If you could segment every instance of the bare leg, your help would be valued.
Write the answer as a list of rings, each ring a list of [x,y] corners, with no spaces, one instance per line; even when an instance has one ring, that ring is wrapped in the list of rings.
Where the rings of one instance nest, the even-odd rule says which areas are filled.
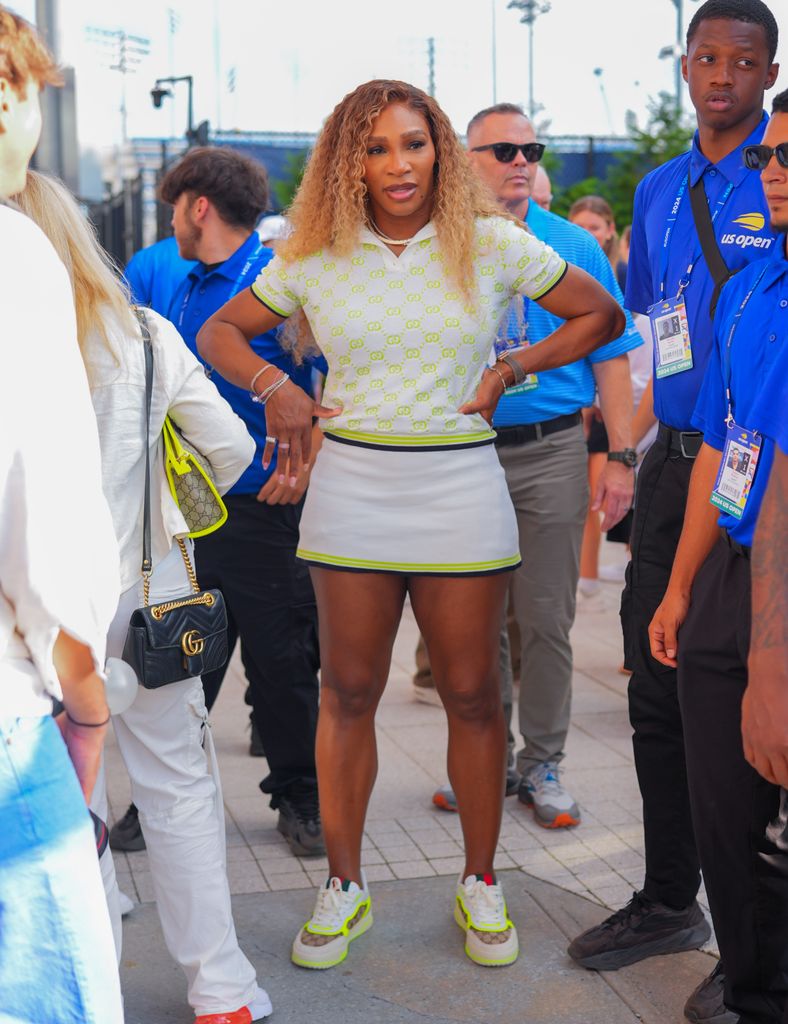
[[[392,648],[401,616],[406,590],[405,577],[384,574],[343,572],[312,567],[311,573],[317,600],[321,657],[321,698],[316,741],[316,759],[322,823],[329,863],[329,874],[361,883],[361,842],[367,806],[377,771],[377,754],[374,724],[375,713],[388,677]]]
[[[600,515],[599,511],[592,511],[589,502],[589,507],[584,528],[580,564],[580,577],[584,579],[598,579],[598,572],[599,554],[601,543]],[[595,452],[588,455],[588,472],[590,496],[592,501],[595,493],[599,478],[606,463],[606,454],[599,452]]]
[[[457,798],[466,849],[466,863],[463,875],[491,873],[501,824],[507,746],[499,679],[499,640],[510,575],[498,574],[479,577],[414,577],[409,580],[409,589],[414,612],[427,646],[437,687],[447,712],[449,730],[448,763],[449,778]]]

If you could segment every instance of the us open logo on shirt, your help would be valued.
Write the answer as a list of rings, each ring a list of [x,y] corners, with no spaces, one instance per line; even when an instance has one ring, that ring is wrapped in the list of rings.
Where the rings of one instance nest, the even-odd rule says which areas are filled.
[[[735,218],[732,223],[750,233],[725,232],[720,239],[720,245],[732,245],[744,249],[751,247],[758,249],[768,250],[772,246],[773,238],[760,236],[753,233],[762,231],[765,226],[765,216],[760,212],[753,212],[743,214]]]

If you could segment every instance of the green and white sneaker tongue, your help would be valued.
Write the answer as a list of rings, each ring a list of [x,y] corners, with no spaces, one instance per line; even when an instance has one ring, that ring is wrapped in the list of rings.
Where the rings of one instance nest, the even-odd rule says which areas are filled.
[[[343,892],[360,892],[361,890],[358,884],[349,879],[340,879],[339,877],[335,876],[328,879],[325,886],[326,889],[337,888],[337,885]]]

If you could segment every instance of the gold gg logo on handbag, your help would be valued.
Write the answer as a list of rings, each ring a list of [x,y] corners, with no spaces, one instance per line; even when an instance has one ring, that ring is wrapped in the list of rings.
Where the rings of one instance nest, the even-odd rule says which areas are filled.
[[[181,647],[184,654],[188,656],[194,656],[203,652],[205,645],[204,639],[197,630],[189,630],[182,635],[181,642]]]

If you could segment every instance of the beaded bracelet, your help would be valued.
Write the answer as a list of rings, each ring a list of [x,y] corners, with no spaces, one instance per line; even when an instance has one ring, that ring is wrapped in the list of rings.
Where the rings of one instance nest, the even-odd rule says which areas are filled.
[[[72,717],[72,716],[66,708],[65,712],[67,719],[73,724],[80,727],[95,728],[99,728],[105,726],[109,723],[111,716],[108,716],[103,722],[95,723],[89,723],[81,722]]]

